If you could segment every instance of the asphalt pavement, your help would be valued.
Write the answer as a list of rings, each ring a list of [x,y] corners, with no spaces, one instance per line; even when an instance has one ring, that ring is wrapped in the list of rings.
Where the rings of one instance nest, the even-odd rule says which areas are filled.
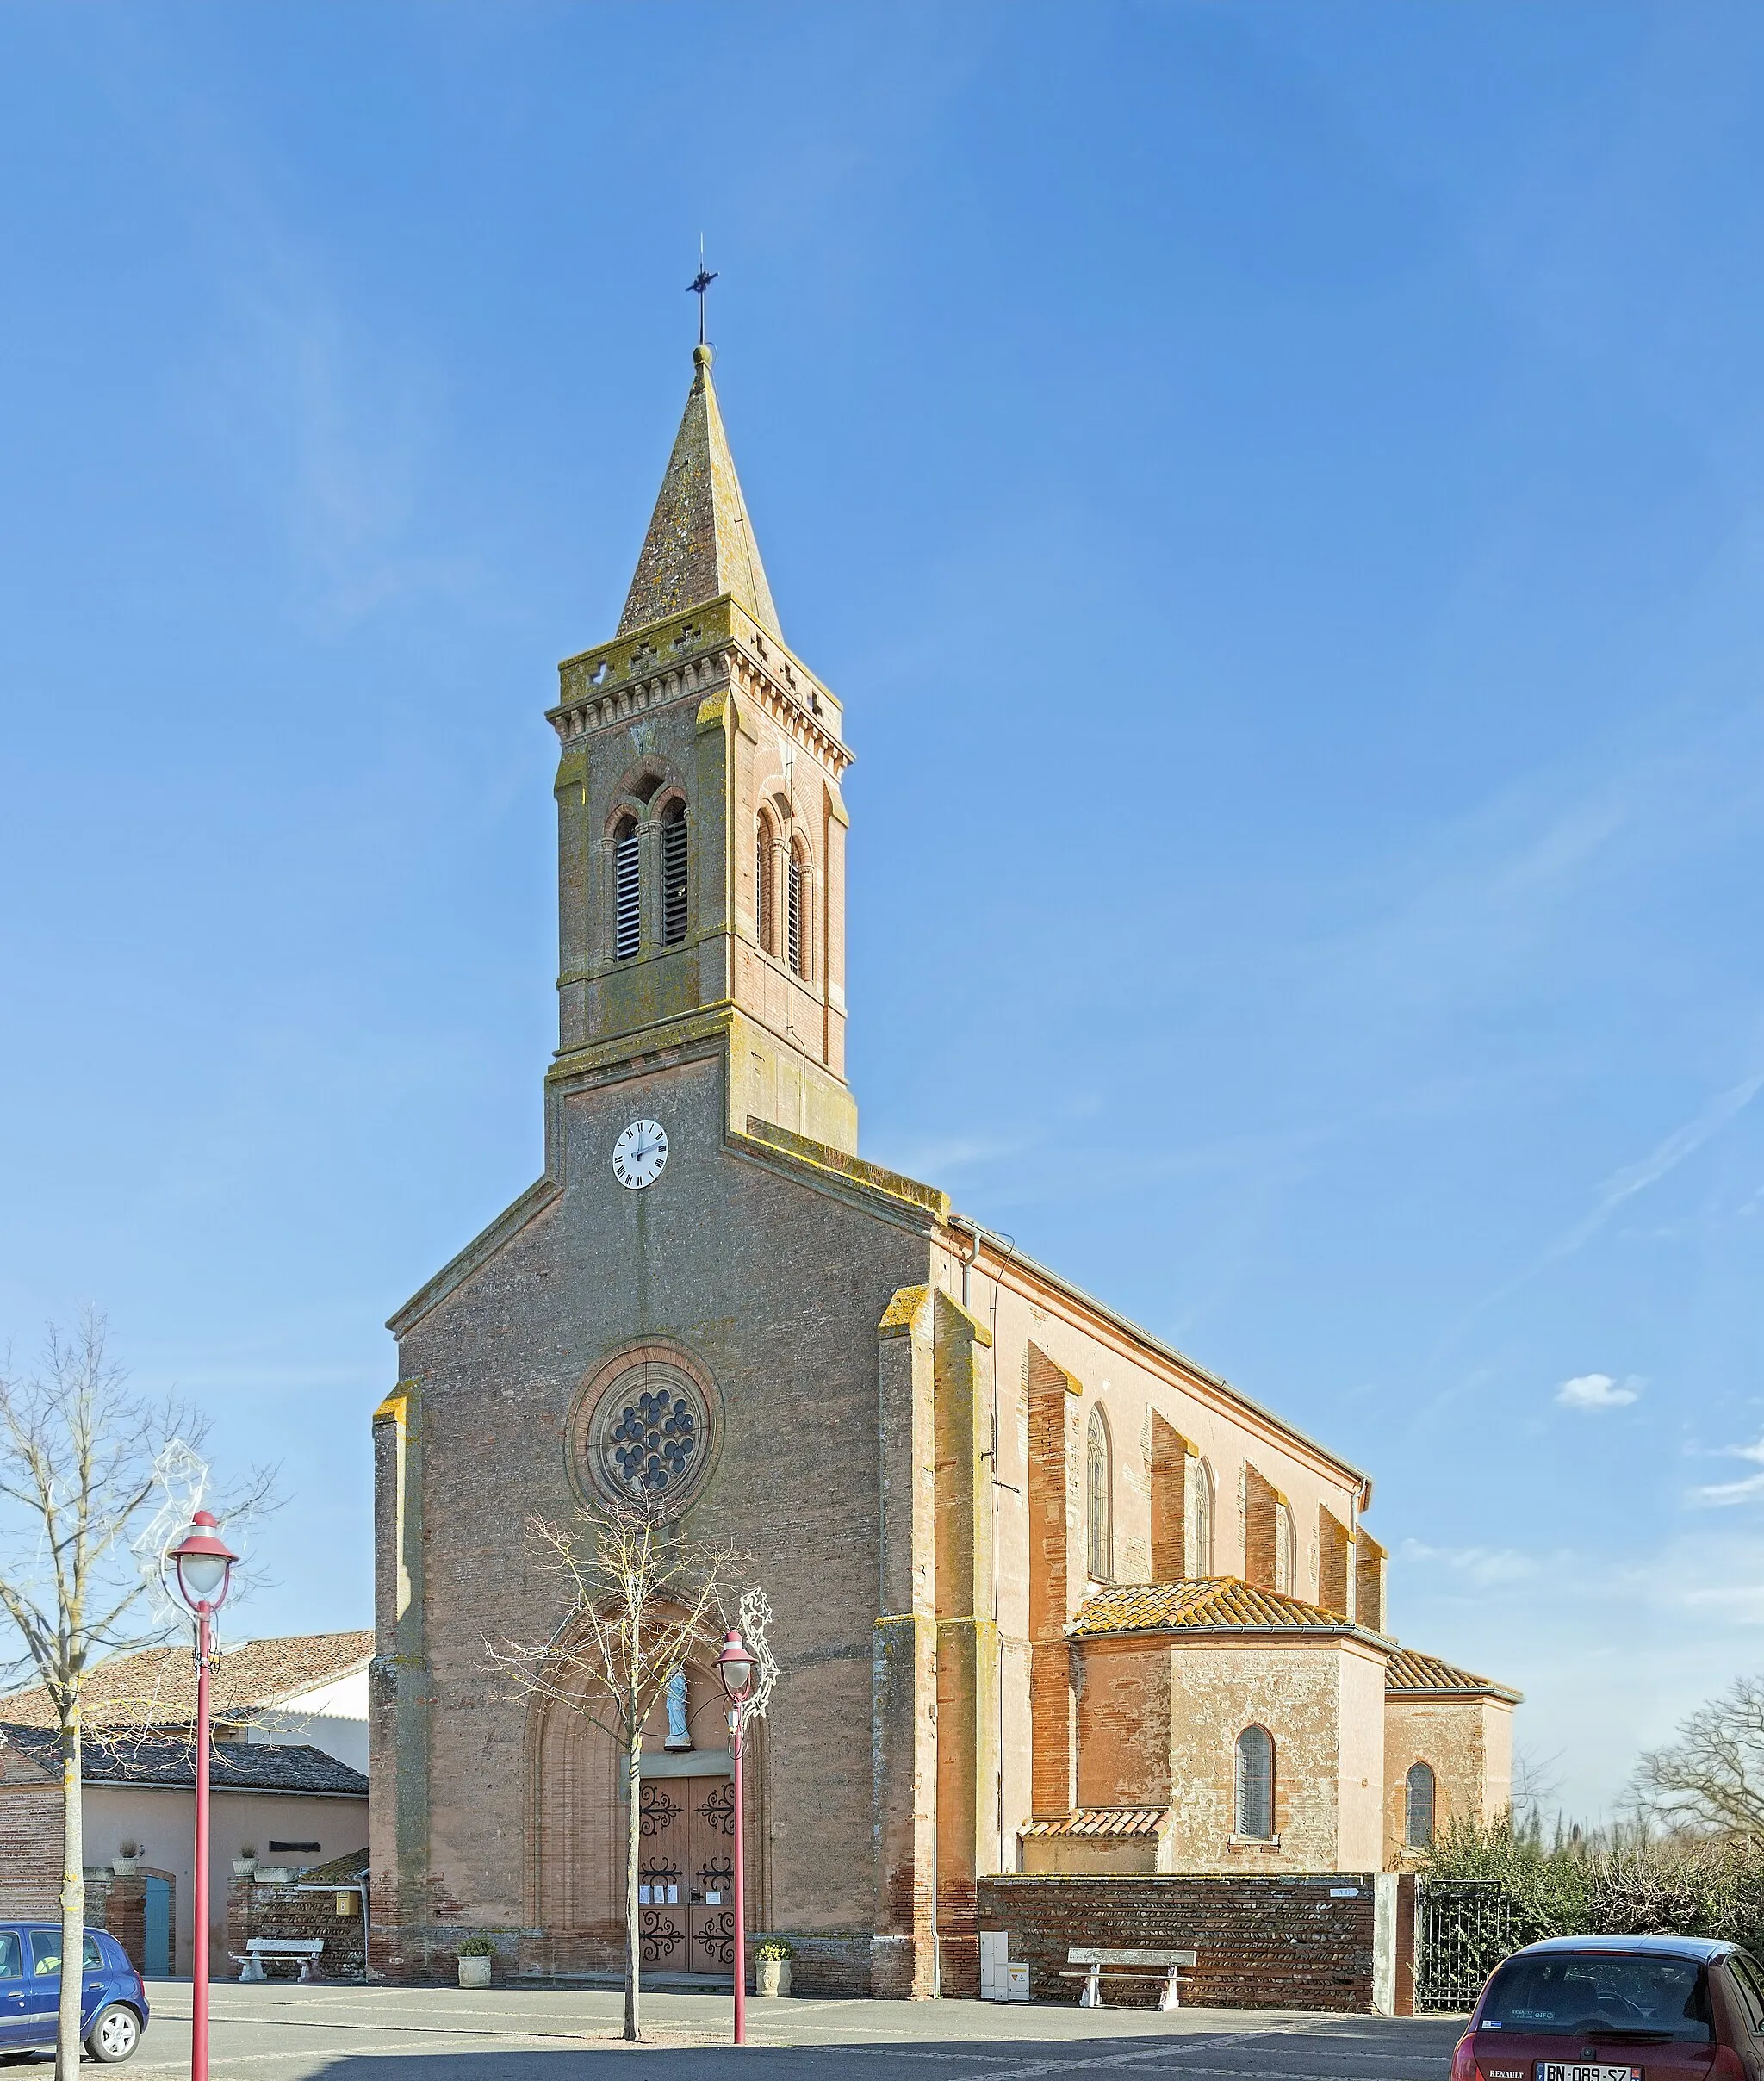
[[[748,2047],[730,2045],[731,2003],[726,1995],[645,1993],[643,2047],[621,2041],[622,1998],[617,1990],[301,1985],[274,1981],[258,1986],[217,1985],[211,2008],[211,2081],[577,2081],[583,2055],[593,2054],[597,2077],[617,2081],[624,2068],[719,2073],[736,2062],[753,2081],[1024,2081],[1120,2070],[1123,2081],[1156,2075],[1196,2081],[1447,2081],[1458,2022],[1199,2009],[1081,2010],[1071,2003],[911,2003],[806,1998],[749,2003]],[[186,1981],[152,1983],[152,2025],[119,2081],[189,2073],[190,1991]]]

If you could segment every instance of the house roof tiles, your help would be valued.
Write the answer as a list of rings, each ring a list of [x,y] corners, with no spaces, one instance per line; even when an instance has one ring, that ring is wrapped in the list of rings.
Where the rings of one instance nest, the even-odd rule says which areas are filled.
[[[1048,1838],[1117,1839],[1154,1839],[1169,1818],[1168,1810],[1161,1808],[1079,1808],[1065,1816],[1031,1820],[1021,1831],[1022,1836]]]
[[[258,1713],[354,1672],[372,1656],[376,1642],[371,1628],[355,1631],[246,1641],[222,1649],[211,1664],[211,1709],[218,1720]],[[171,1725],[195,1719],[195,1674],[188,1644],[167,1644],[109,1658],[88,1670],[83,1688],[83,1718],[87,1727]],[[0,1723],[52,1729],[57,1718],[45,1688],[39,1686],[0,1699]]]
[[[369,1781],[362,1773],[309,1745],[215,1742],[211,1750],[210,1777],[214,1790],[247,1790],[366,1797]],[[82,1780],[84,1784],[194,1789],[196,1761],[193,1743],[183,1736],[156,1733],[112,1736],[88,1733],[82,1745]],[[53,1730],[0,1723],[0,1739],[48,1775],[59,1772],[59,1736]]]

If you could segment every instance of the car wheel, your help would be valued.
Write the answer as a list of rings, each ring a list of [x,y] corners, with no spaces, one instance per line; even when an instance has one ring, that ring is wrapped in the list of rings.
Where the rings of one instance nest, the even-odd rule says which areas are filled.
[[[85,2041],[87,2051],[94,2059],[106,2064],[127,2060],[135,2050],[140,2036],[140,2023],[134,2010],[119,2003],[105,2008],[96,2019]]]

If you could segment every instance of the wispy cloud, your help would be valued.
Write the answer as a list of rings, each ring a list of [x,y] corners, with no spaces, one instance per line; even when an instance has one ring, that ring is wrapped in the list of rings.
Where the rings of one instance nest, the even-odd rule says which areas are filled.
[[[1404,1540],[1401,1550],[1404,1560],[1440,1566],[1464,1577],[1478,1589],[1529,1579],[1537,1573],[1537,1562],[1533,1557],[1510,1548],[1467,1547],[1439,1549],[1413,1539]]]
[[[1632,1378],[1620,1386],[1612,1376],[1596,1372],[1572,1377],[1562,1383],[1554,1398],[1558,1406],[1587,1412],[1606,1411],[1631,1405],[1638,1400],[1642,1384]]]
[[[1617,1172],[1605,1183],[1593,1208],[1575,1227],[1550,1246],[1534,1269],[1539,1270],[1579,1251],[1622,1204],[1658,1181],[1692,1155],[1749,1104],[1764,1084],[1764,1072],[1757,1072],[1711,1097],[1689,1122],[1670,1133],[1639,1161]]]
[[[1691,1500],[1705,1506],[1723,1507],[1764,1498],[1764,1471],[1731,1482],[1702,1486],[1691,1491]],[[1722,1449],[1721,1456],[1754,1462],[1764,1469],[1764,1437],[1754,1444],[1736,1445]]]

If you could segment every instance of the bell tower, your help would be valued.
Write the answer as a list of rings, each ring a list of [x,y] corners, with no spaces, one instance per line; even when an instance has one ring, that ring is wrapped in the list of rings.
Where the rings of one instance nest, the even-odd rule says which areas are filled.
[[[562,745],[556,786],[559,824],[561,1034],[552,1081],[615,1076],[620,1067],[718,1044],[725,1049],[730,1126],[742,1131],[751,1118],[855,1154],[856,1104],[844,1078],[846,816],[840,785],[848,764],[840,704],[785,643],[725,435],[711,376],[712,350],[701,342],[682,419],[614,640],[562,662],[558,705],[548,712]]]

